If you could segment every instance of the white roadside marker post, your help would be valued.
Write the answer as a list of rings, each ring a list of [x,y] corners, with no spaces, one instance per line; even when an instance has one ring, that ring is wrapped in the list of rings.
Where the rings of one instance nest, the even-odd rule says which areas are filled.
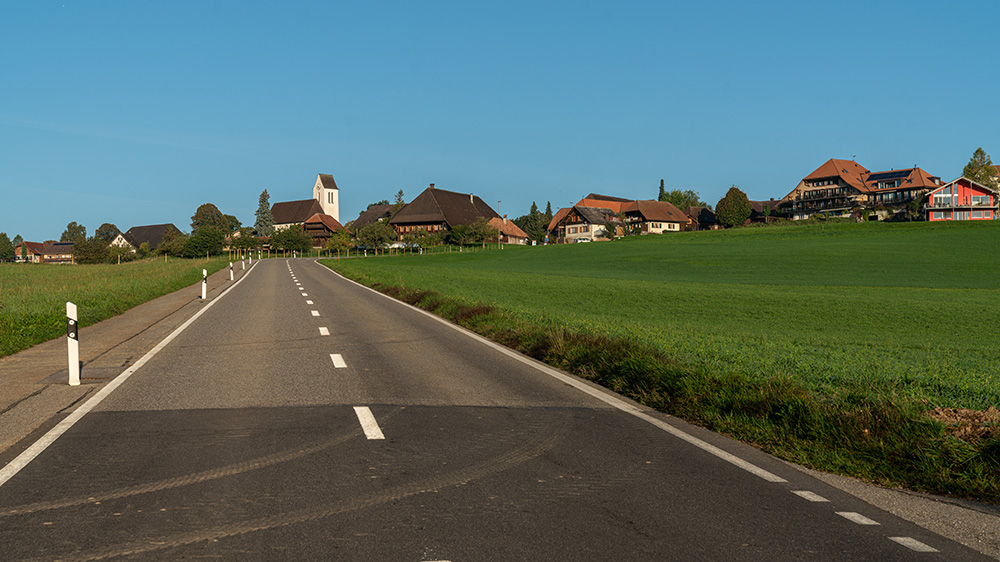
[[[249,259],[251,266],[252,264],[253,257],[252,254],[252,250],[249,254]]]
[[[246,262],[245,260],[241,260],[242,268],[242,270],[245,270],[246,268]]]
[[[78,324],[78,315],[77,306],[71,302],[66,302],[67,318],[68,364],[69,362],[68,379],[69,385],[74,386],[80,385],[79,345]]]
[[[201,297],[202,300],[205,300],[207,296],[207,270],[203,269],[203,279]]]
[[[230,262],[229,264],[230,268],[230,279],[231,281],[234,280],[233,263],[234,262]]]

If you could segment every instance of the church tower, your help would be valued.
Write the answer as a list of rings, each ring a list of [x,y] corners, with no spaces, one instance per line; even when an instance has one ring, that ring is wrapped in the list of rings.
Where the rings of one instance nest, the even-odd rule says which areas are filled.
[[[339,222],[339,190],[332,175],[328,174],[318,174],[316,182],[314,186],[314,199],[319,202],[324,214],[331,216]]]

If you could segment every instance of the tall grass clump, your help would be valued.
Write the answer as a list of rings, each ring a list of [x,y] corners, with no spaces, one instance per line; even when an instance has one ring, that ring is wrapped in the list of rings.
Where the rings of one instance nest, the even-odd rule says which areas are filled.
[[[214,273],[228,263],[220,258],[208,261],[175,259],[167,261],[152,259],[125,263],[118,265],[84,265],[0,264],[0,357],[12,354],[37,344],[65,334],[65,302],[74,302],[78,306],[80,326],[84,327],[119,314],[139,304],[196,283],[202,276],[202,268]]]

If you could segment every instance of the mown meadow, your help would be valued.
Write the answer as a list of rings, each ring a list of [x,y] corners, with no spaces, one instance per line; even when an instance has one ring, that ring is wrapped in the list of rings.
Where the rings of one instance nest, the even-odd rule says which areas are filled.
[[[991,474],[1000,469],[1000,438],[972,443],[948,438],[939,424],[921,414],[935,407],[983,409],[1000,405],[1000,319],[995,312],[1000,289],[1000,222],[936,224],[832,223],[647,236],[599,243],[526,248],[508,246],[502,251],[325,262],[344,274],[432,309],[476,308],[491,319],[463,323],[532,355],[598,381],[653,406],[728,433],[803,464],[915,488],[998,500],[1000,492]],[[568,350],[567,337],[600,351]],[[627,347],[620,359],[607,359]]]
[[[0,264],[0,357],[12,354],[37,344],[66,334],[66,301],[77,303],[80,325],[84,327],[121,313],[139,304],[196,283],[202,276],[202,268],[214,273],[229,263],[226,259],[219,258],[211,260],[152,259],[113,265],[78,265]]]

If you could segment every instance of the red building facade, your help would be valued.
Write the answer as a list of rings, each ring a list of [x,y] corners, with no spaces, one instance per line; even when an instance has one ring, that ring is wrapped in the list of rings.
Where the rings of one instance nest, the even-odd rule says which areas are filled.
[[[955,220],[996,220],[998,207],[997,194],[992,190],[964,177],[962,177],[928,193],[928,200],[925,209],[927,213],[927,220],[932,221]]]

